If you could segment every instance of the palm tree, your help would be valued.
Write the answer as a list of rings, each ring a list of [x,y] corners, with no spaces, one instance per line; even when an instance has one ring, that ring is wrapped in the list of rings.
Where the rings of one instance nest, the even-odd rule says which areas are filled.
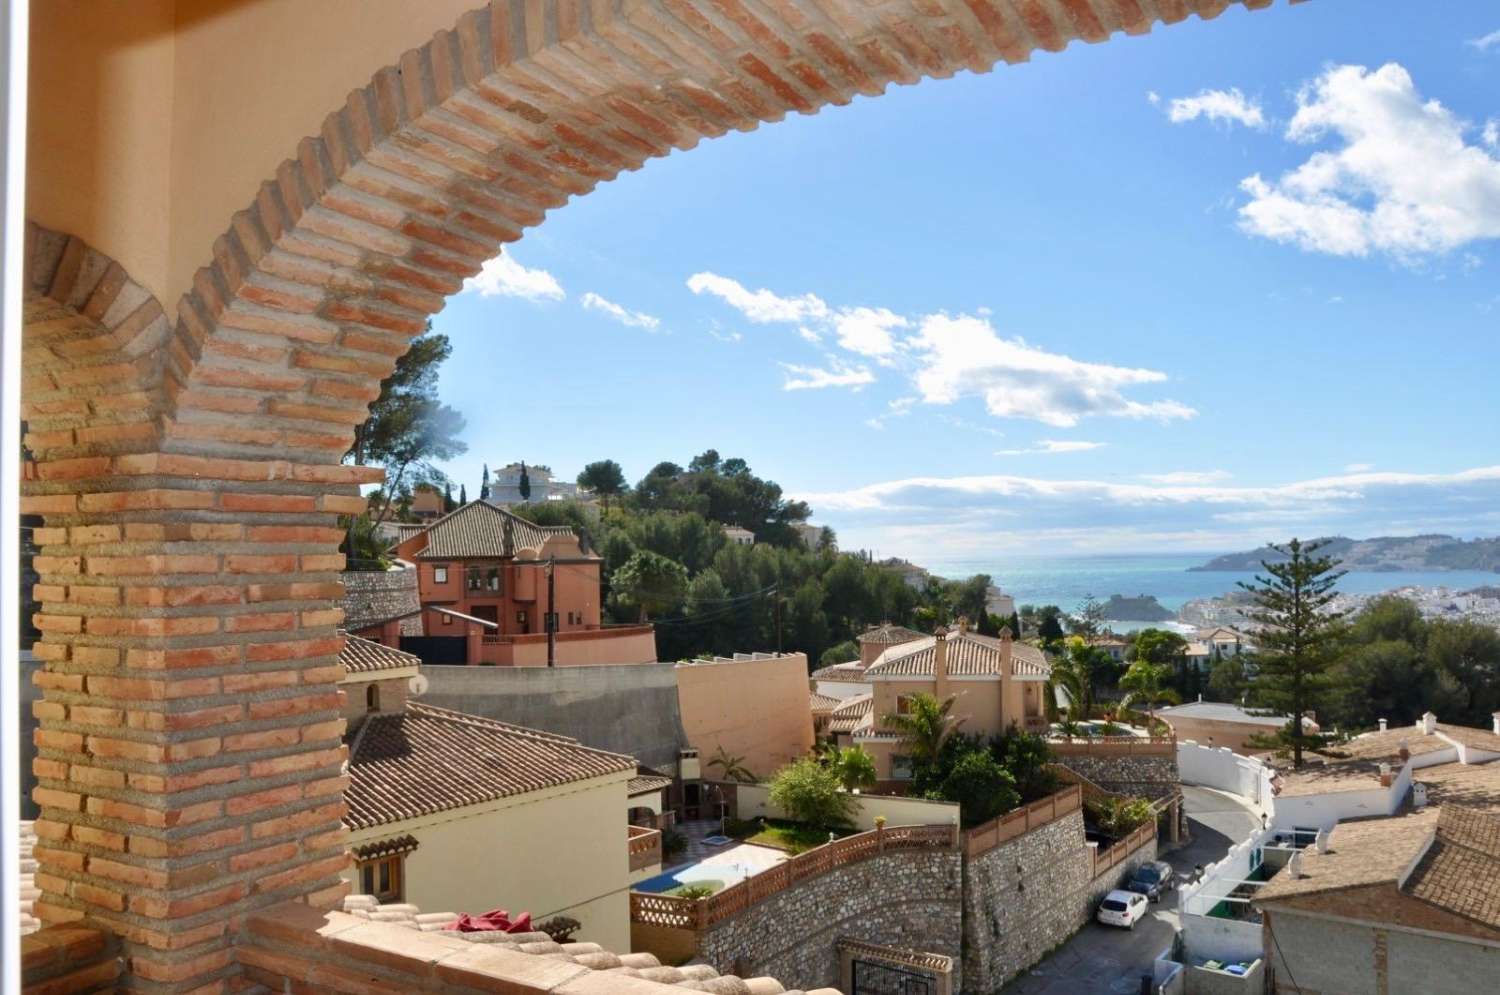
[[[934,764],[941,754],[943,745],[965,720],[949,715],[957,697],[951,696],[940,704],[934,695],[919,693],[907,698],[907,712],[888,714],[882,717],[882,724],[898,734],[914,764]]]
[[[1180,697],[1176,691],[1165,686],[1171,675],[1170,666],[1151,662],[1144,658],[1138,658],[1120,679],[1120,686],[1130,691],[1121,699],[1120,710],[1124,711],[1136,702],[1144,703],[1148,714],[1148,732],[1155,725],[1154,706],[1161,702],[1172,704],[1180,703]]]
[[[837,775],[845,790],[852,792],[857,789],[874,787],[877,780],[877,772],[873,757],[861,746],[840,747],[830,744],[823,753],[823,763]]]
[[[744,757],[729,754],[721,743],[713,758],[707,761],[707,766],[711,768],[718,768],[723,779],[746,783],[753,783],[757,781],[757,776],[744,765]]]
[[[1049,683],[1049,691],[1052,701],[1056,702],[1056,692],[1060,690],[1068,702],[1066,709],[1068,725],[1073,726],[1078,720],[1089,716],[1092,700],[1092,686],[1091,675],[1081,659],[1068,652],[1052,660]]]

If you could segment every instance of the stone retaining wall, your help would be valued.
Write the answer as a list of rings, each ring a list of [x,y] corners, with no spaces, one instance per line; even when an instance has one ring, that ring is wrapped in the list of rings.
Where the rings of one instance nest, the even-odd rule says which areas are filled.
[[[964,870],[964,929],[963,992],[986,993],[995,991],[1068,938],[1092,916],[1096,902],[1145,860],[1156,858],[1155,837],[1095,879],[1090,850],[1084,839],[1082,812],[1075,812],[968,860]]]
[[[1153,798],[1176,789],[1179,783],[1179,774],[1175,752],[1169,755],[1151,756],[1104,756],[1070,755],[1059,756],[1057,762],[1071,769],[1107,790]]]
[[[747,976],[770,975],[789,988],[812,989],[840,984],[837,941],[842,938],[948,955],[958,964],[961,956],[963,871],[959,852],[955,850],[890,852],[836,869],[760,902],[734,918],[700,933],[698,957],[718,970]]]

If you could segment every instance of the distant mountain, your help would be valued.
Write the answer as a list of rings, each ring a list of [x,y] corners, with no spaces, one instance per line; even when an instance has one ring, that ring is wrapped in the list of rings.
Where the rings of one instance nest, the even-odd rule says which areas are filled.
[[[1377,537],[1361,540],[1344,537],[1331,537],[1320,555],[1328,555],[1340,560],[1343,569],[1365,571],[1422,571],[1463,570],[1500,571],[1500,538],[1464,540],[1445,535],[1422,535],[1406,537]],[[1195,571],[1253,571],[1260,568],[1261,560],[1275,562],[1285,558],[1266,547],[1255,550],[1219,556],[1200,566],[1189,568]]]

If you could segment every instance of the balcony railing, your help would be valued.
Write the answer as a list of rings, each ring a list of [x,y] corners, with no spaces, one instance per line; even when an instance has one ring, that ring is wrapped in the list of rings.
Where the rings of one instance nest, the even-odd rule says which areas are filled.
[[[628,826],[628,840],[629,870],[633,872],[655,865],[660,865],[662,861],[662,835],[659,830],[636,826]]]

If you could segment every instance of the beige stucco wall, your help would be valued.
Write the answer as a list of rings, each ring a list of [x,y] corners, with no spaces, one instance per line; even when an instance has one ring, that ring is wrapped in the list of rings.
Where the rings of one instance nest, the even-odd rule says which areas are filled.
[[[391,824],[351,834],[351,846],[409,833],[419,841],[419,848],[405,858],[405,900],[428,912],[483,912],[502,907],[513,913],[529,911],[536,922],[563,912],[583,924],[575,939],[599,943],[609,950],[626,951],[630,943],[628,895],[629,879],[626,820],[628,771],[466,809]],[[344,876],[355,881],[352,867]]]
[[[768,778],[777,768],[811,751],[814,743],[806,656],[800,653],[762,659],[683,664],[676,667],[680,712],[688,743],[699,752],[705,776],[713,776],[716,769],[707,765],[721,746],[730,754],[744,758],[743,763],[759,777]]]
[[[852,827],[863,832],[876,829],[875,818],[884,815],[888,827],[919,825],[957,825],[960,806],[956,803],[886,795],[862,794],[856,797]],[[740,784],[735,786],[735,816],[740,819],[771,818],[786,818],[786,813],[769,800],[769,785]]]
[[[1224,747],[1244,756],[1259,751],[1249,746],[1250,737],[1256,735],[1274,735],[1277,727],[1258,724],[1164,715],[1163,718],[1171,728],[1179,741],[1192,740],[1205,746]]]
[[[258,188],[354,89],[481,3],[471,0],[47,0],[31,5],[32,34],[27,215],[43,225],[78,236],[120,262],[171,311],[196,269],[211,259],[211,242],[228,228],[232,214],[250,205]]]

